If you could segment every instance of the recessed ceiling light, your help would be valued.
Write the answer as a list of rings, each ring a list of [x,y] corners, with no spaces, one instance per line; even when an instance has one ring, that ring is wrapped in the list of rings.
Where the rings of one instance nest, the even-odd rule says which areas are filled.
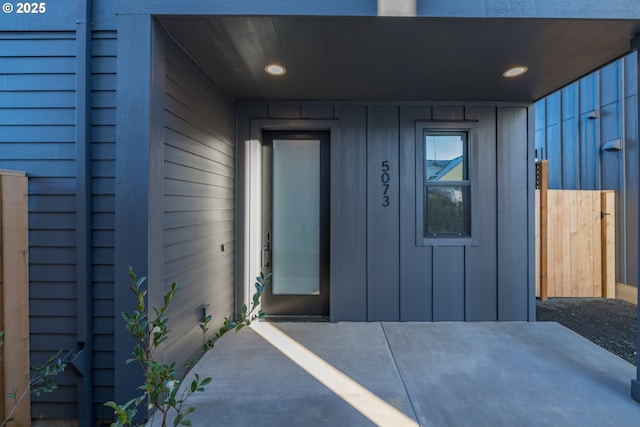
[[[517,66],[510,68],[503,73],[503,76],[508,78],[515,77],[522,75],[527,72],[528,68],[525,66]]]
[[[285,75],[286,71],[285,67],[277,64],[270,64],[265,67],[265,71],[269,74],[275,76],[280,76]]]

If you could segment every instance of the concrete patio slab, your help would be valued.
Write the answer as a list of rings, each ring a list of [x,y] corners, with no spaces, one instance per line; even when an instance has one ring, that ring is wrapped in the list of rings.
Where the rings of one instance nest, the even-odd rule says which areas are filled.
[[[187,403],[198,408],[190,417],[194,426],[371,426],[628,426],[640,424],[640,405],[629,396],[630,379],[635,378],[635,367],[556,323],[259,323],[236,334],[228,334],[191,371],[214,378],[204,392],[195,394]]]
[[[428,324],[384,324],[384,329],[401,375],[405,383],[420,424],[426,426],[624,426],[640,425],[640,405],[630,397],[630,380],[635,377],[635,367],[557,323],[468,323]]]

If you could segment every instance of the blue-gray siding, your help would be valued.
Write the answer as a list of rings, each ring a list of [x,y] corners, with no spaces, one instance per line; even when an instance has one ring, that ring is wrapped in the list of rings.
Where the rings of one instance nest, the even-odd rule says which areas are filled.
[[[207,305],[207,312],[213,316],[213,325],[219,326],[224,318],[233,312],[234,292],[234,203],[235,179],[234,104],[178,45],[169,41],[166,51],[166,71],[164,105],[164,283],[166,291],[171,282],[178,282],[182,287],[170,312],[172,337],[165,354],[168,360],[184,361],[190,354],[183,349],[196,350],[192,344],[201,340],[201,331],[198,324],[202,317],[202,307]]]
[[[97,419],[112,415],[101,403],[114,397],[116,365],[121,388],[133,390],[139,379],[129,375],[122,356],[115,360],[115,335],[125,336],[119,310],[126,305],[115,296],[128,292],[124,268],[114,271],[116,206],[116,116],[121,153],[137,153],[136,149],[122,149],[122,141],[139,143],[149,158],[118,158],[119,171],[140,162],[143,179],[152,178],[154,183],[121,183],[119,189],[152,189],[126,200],[119,216],[120,226],[147,196],[154,200],[132,219],[162,232],[145,240],[140,269],[161,276],[149,296],[154,298],[174,280],[183,285],[171,314],[173,343],[164,357],[184,359],[183,346],[193,350],[199,334],[200,307],[207,304],[216,321],[232,312],[234,276],[234,259],[241,259],[234,199],[244,183],[242,167],[236,172],[236,143],[248,139],[247,121],[252,118],[309,119],[338,119],[340,143],[332,147],[332,289],[333,320],[509,320],[532,318],[526,295],[530,290],[530,174],[528,170],[527,109],[523,107],[457,106],[423,103],[373,105],[362,103],[243,103],[238,112],[239,136],[234,138],[234,103],[167,37],[149,51],[132,49],[121,66],[121,86],[132,90],[118,92],[122,104],[132,109],[116,112],[116,76],[118,44],[115,30],[119,19],[125,42],[146,49],[148,32],[137,41],[127,36],[136,32],[129,23],[149,23],[149,16],[136,14],[149,2],[119,2],[119,17],[115,17],[116,0],[93,0],[90,96],[90,170],[91,268],[92,284],[77,276],[82,256],[77,210],[85,197],[79,181],[76,136],[77,59],[76,27],[84,24],[76,0],[61,0],[50,6],[45,19],[34,15],[4,22],[12,31],[0,32],[0,167],[26,171],[29,177],[31,337],[32,361],[37,364],[59,349],[71,349],[78,339],[78,298],[87,292],[92,295],[94,412]],[[604,161],[608,171],[592,171],[600,156],[593,142],[625,134],[626,154],[637,151],[637,122],[628,120],[616,128],[614,116],[637,117],[636,60],[625,60],[622,75],[618,64],[603,70],[601,79],[624,83],[624,91],[606,88],[593,76],[562,92],[563,106],[548,102],[548,111],[536,112],[542,123],[535,131],[563,161],[551,174],[565,186],[624,186],[626,236],[637,236],[637,166],[634,156],[625,156],[625,175],[611,156]],[[423,247],[415,246],[415,119],[478,120],[481,149],[477,161],[483,170],[478,183],[479,246]],[[59,378],[59,391],[34,398],[33,417],[77,418],[78,391],[75,376],[69,371]],[[253,1],[239,6],[226,2],[187,2],[211,13],[288,13],[295,2],[288,0],[256,7]],[[379,164],[384,155],[391,163],[393,214],[388,218],[374,208]],[[375,2],[362,0],[354,2],[331,2],[330,13],[375,15]],[[162,79],[151,78],[152,89],[145,88],[149,73],[136,80],[131,63],[148,65],[148,59],[162,63]],[[590,109],[601,109],[608,127],[603,130],[584,117]],[[323,14],[329,9],[317,2],[298,8],[301,14]],[[170,1],[157,6],[178,13],[200,11]],[[576,149],[587,167],[569,170]],[[637,259],[635,240],[624,246],[629,259]],[[129,356],[128,342],[122,339],[116,354]],[[125,253],[135,241],[120,239],[119,253]],[[624,273],[634,279],[636,264],[629,262]],[[161,115],[152,119],[146,114],[150,98],[154,115],[160,109]],[[156,157],[162,161],[151,165],[162,172],[146,170]],[[557,142],[578,137],[573,146]],[[126,139],[126,133],[152,137]],[[135,101],[139,91],[148,97]]]
[[[549,187],[555,189],[616,190],[616,281],[637,285],[638,211],[638,137],[637,62],[635,53],[614,62],[537,102],[535,106],[535,145],[539,158],[549,160]],[[602,145],[616,139],[622,139],[624,149],[618,152],[606,152],[601,150]]]
[[[331,319],[359,321],[384,320],[396,321],[495,320],[531,320],[535,317],[530,304],[532,284],[532,182],[531,171],[533,144],[529,131],[529,109],[524,106],[458,106],[424,103],[386,103],[380,104],[330,103],[240,102],[238,108],[238,141],[248,140],[253,118],[264,124],[270,119],[303,127],[306,120],[334,119],[337,123],[331,142],[332,159],[331,174]],[[476,206],[473,211],[478,217],[478,229],[472,231],[478,243],[470,246],[416,246],[416,196],[416,120],[472,120],[478,123],[478,157],[472,160],[478,171]],[[387,161],[390,167],[389,208],[382,208],[380,201],[380,175],[382,161]],[[243,177],[243,165],[240,161],[238,177]],[[239,208],[238,221],[242,224],[243,211]],[[243,230],[238,231],[238,242],[243,241]],[[245,147],[238,145],[238,152],[242,155]]]
[[[77,202],[75,106],[76,32],[0,32],[0,126],[0,168],[26,171],[29,178],[30,316],[32,363],[40,363],[59,350],[71,350],[76,344],[78,286],[86,286],[93,295],[94,345],[94,405],[97,417],[104,418],[111,415],[101,403],[113,398],[113,275],[115,103],[115,63],[116,41],[115,32],[97,31],[93,33],[92,47],[91,104],[91,198],[93,284],[84,283],[76,277],[76,216]],[[33,398],[32,412],[34,417],[61,418],[78,417],[76,379],[70,371],[58,378],[59,389],[53,394],[44,394]]]
[[[32,363],[41,363],[60,349],[70,349],[76,344],[76,283],[75,264],[76,260],[75,235],[76,184],[75,151],[75,32],[43,32],[17,33],[0,33],[0,114],[0,168],[26,171],[29,179],[30,316]],[[59,389],[54,397],[46,394],[34,399],[32,409],[34,416],[59,416],[76,414],[75,377],[70,373],[66,373],[58,378]],[[54,399],[61,403],[54,408],[50,404]]]
[[[96,418],[101,419],[112,417],[112,412],[102,404],[113,399],[114,373],[114,327],[122,330],[124,324],[120,316],[114,317],[113,290],[115,277],[114,270],[115,185],[115,116],[116,62],[117,40],[115,31],[94,31],[93,36],[91,90],[91,194],[92,230],[93,328],[94,335],[93,372],[94,409]]]

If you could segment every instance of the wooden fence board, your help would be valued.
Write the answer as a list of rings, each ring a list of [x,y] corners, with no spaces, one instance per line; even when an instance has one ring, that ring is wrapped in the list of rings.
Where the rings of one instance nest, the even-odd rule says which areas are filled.
[[[7,394],[17,388],[20,394],[24,389],[25,382],[29,374],[28,266],[27,177],[22,173],[0,171],[0,283],[1,287],[0,322],[0,330],[4,331],[2,351],[2,362],[0,366],[0,389],[3,403],[0,407],[0,416],[4,419],[14,406],[14,400],[7,397]],[[28,393],[14,412],[15,421],[11,425],[17,427],[30,426],[30,401]]]
[[[548,191],[547,208],[547,238],[546,259],[544,260],[547,265],[546,276],[547,274],[547,297],[556,294],[555,285],[555,273],[557,270],[554,265],[553,261],[556,257],[555,256],[556,243],[555,242],[555,226],[556,224],[554,207],[556,206],[552,193]]]
[[[615,298],[616,285],[615,276],[615,191],[606,191],[601,194],[602,211],[603,213],[602,217],[603,223],[601,228],[602,248],[602,297],[607,298]]]
[[[540,221],[536,223],[536,228],[539,228],[539,239],[540,249],[537,260],[536,265],[540,265],[540,279],[539,294],[542,300],[546,300],[548,296],[548,250],[549,246],[548,237],[549,236],[548,229],[548,161],[544,160],[536,164],[536,190],[539,194],[539,205],[536,205],[536,212],[538,212]]]
[[[542,191],[536,189],[536,295],[544,299],[548,297],[615,297],[615,191],[560,190],[547,190],[546,210],[542,209]],[[541,225],[546,216],[546,231]],[[544,283],[546,278],[546,296]],[[609,214],[600,216],[602,212]]]
[[[579,279],[579,270],[578,266],[580,255],[578,248],[579,232],[578,221],[571,221],[570,224],[570,250],[569,265],[572,287],[571,289],[572,293],[578,293],[580,288],[580,283],[582,283]],[[578,213],[578,204],[577,197],[573,197],[570,207],[570,214],[572,218],[576,218]]]
[[[534,195],[535,200],[534,204],[536,207],[534,214],[535,218],[535,253],[535,280],[536,292],[535,290],[537,296],[541,295],[541,239],[540,241],[541,232],[540,228],[541,220],[540,209],[538,208],[540,205],[540,191],[536,190]]]
[[[594,296],[598,297],[602,295],[602,260],[601,231],[602,227],[601,212],[601,199],[600,192],[596,191],[591,193],[592,199],[592,207],[590,220],[592,228],[593,244],[591,248],[592,252],[593,266],[593,289],[585,289],[585,296]]]
[[[589,199],[580,196],[578,203],[577,221],[579,238],[577,240],[578,247],[584,248],[588,248],[588,244],[590,240],[588,233],[590,229],[588,226],[588,217],[586,214],[587,210],[590,210]],[[590,261],[588,259],[588,250],[582,253],[578,260],[578,268],[579,272],[578,277],[579,283],[585,283],[592,274],[589,270]]]

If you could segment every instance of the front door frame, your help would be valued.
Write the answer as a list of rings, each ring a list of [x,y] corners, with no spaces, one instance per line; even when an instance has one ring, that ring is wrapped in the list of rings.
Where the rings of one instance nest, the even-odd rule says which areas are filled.
[[[333,253],[334,231],[331,225],[334,221],[334,206],[331,195],[334,185],[332,168],[334,163],[335,147],[339,142],[338,119],[250,119],[250,140],[244,142],[245,146],[243,162],[245,166],[244,199],[244,224],[238,226],[244,226],[244,250],[242,254],[243,260],[236,265],[242,272],[236,276],[242,278],[241,282],[237,284],[237,306],[244,304],[250,305],[252,296],[255,290],[253,283],[261,271],[262,245],[262,234],[261,217],[262,213],[261,192],[262,176],[261,163],[262,135],[264,131],[280,131],[329,132],[330,163],[329,168],[330,179],[329,192],[330,207],[329,220],[329,265],[333,265]],[[330,268],[329,281],[329,312],[331,312],[332,289],[332,279],[333,273]]]
[[[265,311],[269,317],[274,318],[280,317],[329,318],[329,284],[330,266],[329,262],[330,224],[330,135],[328,131],[314,131],[263,131],[262,147],[263,163],[263,190],[262,194],[263,212],[262,222],[263,232],[263,251],[262,268],[266,271],[272,272],[273,266],[275,235],[273,195],[275,191],[274,183],[275,169],[273,165],[275,154],[273,150],[276,140],[315,141],[319,142],[319,186],[318,190],[319,204],[319,281],[318,295],[290,294],[274,294],[272,291],[275,284],[273,276],[271,286],[267,287],[263,295],[262,301]]]

